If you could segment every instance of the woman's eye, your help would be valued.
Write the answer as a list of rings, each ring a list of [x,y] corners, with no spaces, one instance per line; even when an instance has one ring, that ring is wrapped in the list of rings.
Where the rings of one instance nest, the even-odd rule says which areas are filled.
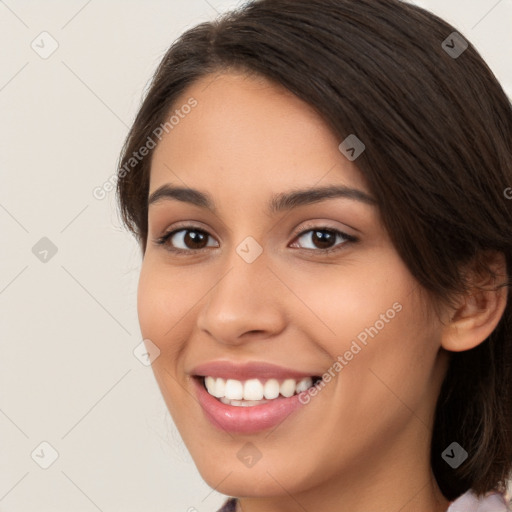
[[[218,247],[218,243],[206,232],[200,229],[193,227],[185,227],[170,232],[155,241],[158,245],[163,245],[167,250],[177,253],[189,253],[195,250],[200,250],[209,247]],[[348,242],[357,242],[356,238],[338,230],[330,228],[317,227],[304,231],[296,236],[295,240],[302,241],[298,247],[302,249],[315,250],[320,253],[324,253],[336,250]],[[297,247],[296,241],[291,247]]]
[[[341,246],[348,242],[357,242],[356,238],[338,230],[330,228],[319,228],[310,229],[301,233],[297,236],[297,240],[303,240],[302,244],[300,248],[310,249],[314,250],[316,249],[320,252],[326,252],[337,249]]]
[[[218,245],[208,243],[208,238],[211,238],[209,234],[196,228],[182,228],[171,232],[157,240],[158,244],[166,246],[169,250],[179,252],[186,252],[203,249],[203,248],[212,246],[217,247]]]

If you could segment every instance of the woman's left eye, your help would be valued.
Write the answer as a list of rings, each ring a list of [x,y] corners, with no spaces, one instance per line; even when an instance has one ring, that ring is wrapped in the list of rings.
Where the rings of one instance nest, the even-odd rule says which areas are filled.
[[[310,244],[310,247],[301,247],[309,250],[320,249],[320,252],[328,252],[339,249],[339,246],[344,245],[348,242],[357,242],[356,238],[338,230],[331,228],[318,227],[304,231],[297,236],[297,240],[303,239]]]

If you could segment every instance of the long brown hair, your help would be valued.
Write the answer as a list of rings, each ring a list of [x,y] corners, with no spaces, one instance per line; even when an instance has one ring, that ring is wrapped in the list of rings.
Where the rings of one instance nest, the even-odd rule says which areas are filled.
[[[168,50],[159,66],[124,145],[119,164],[117,191],[122,219],[137,238],[144,253],[147,241],[147,204],[151,155],[133,161],[133,156],[166,120],[177,99],[193,82],[210,73],[232,69],[265,77],[282,85],[313,107],[342,141],[353,132],[367,147],[356,163],[378,201],[381,216],[396,249],[410,271],[435,302],[446,302],[469,289],[461,268],[474,260],[486,272],[485,251],[500,251],[506,256],[508,276],[512,268],[512,201],[506,192],[512,185],[512,105],[494,75],[473,46],[455,35],[455,28],[429,12],[397,0],[256,0],[211,22],[201,24],[185,32]],[[479,493],[504,488],[512,466],[512,303],[509,299],[501,321],[489,338],[472,350],[453,353],[437,404],[432,439],[431,464],[441,490],[451,500],[470,488]],[[441,457],[442,452],[455,440],[468,452],[468,459],[454,470]]]

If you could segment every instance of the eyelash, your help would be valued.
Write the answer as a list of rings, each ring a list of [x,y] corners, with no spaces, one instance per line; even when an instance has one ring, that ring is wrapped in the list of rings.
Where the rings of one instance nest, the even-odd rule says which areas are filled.
[[[311,232],[328,232],[333,234],[337,237],[340,236],[345,239],[345,241],[327,249],[321,249],[297,248],[300,250],[311,251],[323,255],[327,255],[342,250],[347,243],[354,243],[358,242],[358,238],[336,229],[326,226],[308,226],[307,228],[294,235],[294,240],[300,238],[305,234]],[[189,231],[198,232],[210,237],[212,236],[204,230],[191,225],[184,225],[165,234],[153,241],[158,245],[164,246],[166,250],[179,256],[185,256],[205,250],[207,247],[199,249],[183,249],[167,246],[167,242],[176,234],[182,231]]]

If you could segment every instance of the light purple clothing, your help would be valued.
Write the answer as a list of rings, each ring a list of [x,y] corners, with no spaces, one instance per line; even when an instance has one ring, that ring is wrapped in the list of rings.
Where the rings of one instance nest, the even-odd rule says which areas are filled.
[[[507,496],[494,492],[479,497],[470,490],[469,490],[454,501],[451,504],[447,510],[447,512],[509,512],[512,510],[510,507],[510,501]]]

